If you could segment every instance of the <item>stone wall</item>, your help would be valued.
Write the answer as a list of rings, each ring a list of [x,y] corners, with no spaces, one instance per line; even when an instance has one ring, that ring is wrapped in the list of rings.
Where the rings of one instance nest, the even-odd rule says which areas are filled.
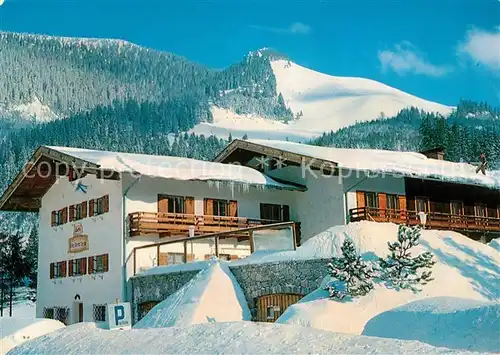
[[[265,295],[281,293],[291,293],[305,296],[319,287],[327,272],[326,264],[331,260],[323,259],[313,260],[295,260],[254,264],[230,265],[230,269],[243,291],[254,319],[256,314],[256,302],[257,298]],[[132,310],[134,324],[138,319],[138,305],[145,302],[156,301],[161,302],[191,280],[200,270],[133,277],[130,281]]]

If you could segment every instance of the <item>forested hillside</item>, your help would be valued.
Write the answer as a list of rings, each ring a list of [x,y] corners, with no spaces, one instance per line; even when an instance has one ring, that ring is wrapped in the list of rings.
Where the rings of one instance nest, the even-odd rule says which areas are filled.
[[[427,113],[414,108],[404,109],[394,117],[382,118],[374,121],[361,123],[333,132],[326,133],[311,142],[315,145],[354,148],[370,148],[409,151],[418,151],[443,146],[446,151],[445,159],[453,161],[477,162],[481,153],[486,153],[491,169],[500,169],[500,111],[485,103],[477,103],[463,99],[450,116],[445,118],[437,114]]]

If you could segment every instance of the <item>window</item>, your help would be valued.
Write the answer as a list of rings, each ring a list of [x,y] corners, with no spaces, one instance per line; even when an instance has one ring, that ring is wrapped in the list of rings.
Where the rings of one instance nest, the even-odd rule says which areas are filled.
[[[51,263],[50,266],[50,279],[61,278],[66,277],[66,268],[67,262],[65,261],[60,261],[62,262]]]
[[[487,217],[487,209],[485,204],[480,203],[476,203],[474,207],[474,212],[476,217]]]
[[[429,212],[429,199],[426,197],[416,197],[415,204],[416,213],[417,212]]]
[[[377,194],[373,192],[365,192],[365,199],[366,207],[377,209],[378,207],[378,201]]]
[[[185,213],[185,201],[184,197],[174,196],[169,196],[168,199],[168,213]]]
[[[104,254],[102,255],[92,256],[88,258],[88,272],[89,274],[93,274],[106,272],[110,269],[109,268],[108,254]]]
[[[168,264],[182,264],[185,262],[184,253],[168,253]]]
[[[272,204],[260,203],[260,217],[262,220],[281,221],[290,221],[289,205],[284,205]]]
[[[71,260],[69,262],[69,276],[78,276],[85,275],[86,273],[86,258],[81,258],[77,259]]]
[[[80,220],[87,217],[87,201],[82,202],[82,203],[70,206],[69,209],[69,221],[72,222],[70,221]]]
[[[386,197],[386,208],[390,210],[398,210],[400,209],[399,196],[397,195],[387,194]]]
[[[95,322],[105,322],[106,320],[106,304],[97,304],[99,305],[94,304],[93,307],[93,317]]]
[[[275,316],[275,306],[268,306],[266,311],[266,315],[268,320],[273,320]]]
[[[227,201],[225,200],[213,200],[213,211],[212,215],[217,216],[227,216]]]
[[[57,211],[52,211],[51,218],[51,226],[57,226],[65,224],[67,221],[67,209],[66,207]]]
[[[95,199],[89,201],[89,215],[90,217],[103,214],[109,212],[109,195],[108,195]]]
[[[157,301],[148,301],[150,302],[146,302],[139,304],[139,320],[141,319],[151,311],[159,302]]]
[[[69,316],[69,308],[65,307],[54,307],[54,319],[58,320],[67,325],[67,321]]]
[[[450,204],[450,211],[451,215],[456,215],[454,216],[463,215],[463,203],[460,201],[451,201]]]
[[[43,318],[52,319],[54,319],[54,308],[50,307],[44,307],[43,310]]]

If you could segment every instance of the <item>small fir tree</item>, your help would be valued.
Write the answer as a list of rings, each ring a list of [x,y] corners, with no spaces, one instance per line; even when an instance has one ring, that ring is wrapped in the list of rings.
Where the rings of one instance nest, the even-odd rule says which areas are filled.
[[[424,285],[433,280],[431,268],[435,263],[433,256],[430,252],[425,252],[412,258],[411,252],[411,248],[418,245],[421,231],[420,227],[411,228],[400,224],[398,232],[398,240],[392,243],[388,243],[390,253],[385,259],[379,258],[380,272],[380,278],[392,287],[416,291],[420,290],[419,286]]]
[[[342,257],[334,258],[328,265],[328,269],[329,273],[334,280],[326,285],[325,289],[329,291],[330,298],[341,299],[347,296],[355,297],[367,295],[373,288],[373,281],[372,279],[374,275],[371,263],[362,260],[360,256],[356,252],[354,244],[352,240],[346,236],[341,248],[342,252]]]

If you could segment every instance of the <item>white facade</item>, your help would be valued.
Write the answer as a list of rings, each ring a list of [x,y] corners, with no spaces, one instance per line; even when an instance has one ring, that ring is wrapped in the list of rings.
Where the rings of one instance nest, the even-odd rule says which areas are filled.
[[[114,302],[117,298],[121,298],[122,279],[121,274],[121,250],[119,246],[123,238],[122,213],[121,190],[121,182],[117,181],[96,179],[94,175],[88,175],[82,179],[81,183],[87,186],[87,194],[77,190],[75,185],[69,182],[67,178],[59,178],[56,182],[43,197],[40,210],[37,300],[36,317],[44,317],[44,308],[61,307],[69,308],[69,323],[76,322],[78,315],[78,305],[74,297],[79,294],[79,302],[83,302],[83,321],[94,321],[93,305],[100,305]],[[50,279],[50,263],[92,256],[102,254],[109,254],[109,271],[101,274],[58,278]],[[66,223],[60,226],[51,227],[51,212],[74,204],[104,196],[109,194],[109,212],[96,217],[88,217],[73,223]],[[83,227],[83,234],[88,236],[89,249],[84,252],[69,254],[68,241],[73,235],[73,226],[79,222]]]

